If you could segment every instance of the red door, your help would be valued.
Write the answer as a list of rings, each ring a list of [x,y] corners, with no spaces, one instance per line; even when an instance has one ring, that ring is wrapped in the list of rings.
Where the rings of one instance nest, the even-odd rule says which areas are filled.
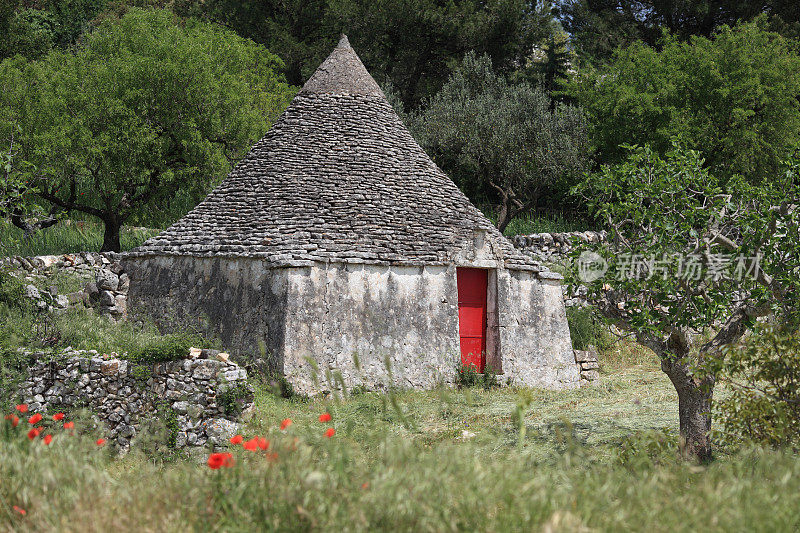
[[[458,305],[461,358],[464,365],[472,364],[476,366],[479,372],[483,372],[485,364],[486,338],[487,292],[488,270],[469,268],[457,268]]]

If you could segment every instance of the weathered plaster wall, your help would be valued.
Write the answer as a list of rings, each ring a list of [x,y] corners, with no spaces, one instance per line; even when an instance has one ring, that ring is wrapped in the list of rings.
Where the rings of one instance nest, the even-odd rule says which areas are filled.
[[[515,384],[527,386],[553,388],[574,387],[579,385],[580,377],[573,353],[559,279],[538,279],[534,273],[512,270],[498,271],[498,296],[500,352],[504,374],[513,378]]]
[[[234,355],[252,358],[263,363],[262,371],[281,371],[279,355],[283,350],[284,314],[286,306],[288,270],[284,269],[269,269],[262,260],[247,258],[208,258],[157,256],[153,257],[124,259],[123,265],[131,280],[127,303],[132,316],[150,315],[163,331],[172,331],[187,327],[197,328],[219,338]]]
[[[284,362],[284,373],[299,391],[309,393],[330,388],[325,379],[326,371],[339,371],[348,387],[363,385],[372,389],[385,387],[389,382],[386,366],[387,356],[391,364],[394,385],[405,387],[428,388],[440,382],[452,382],[460,355],[459,347],[456,276],[454,267],[439,266],[417,267],[393,267],[365,265],[322,264],[313,267],[291,269],[289,275],[289,293],[287,303]],[[318,386],[314,382],[312,368],[307,359],[313,360],[318,368]],[[360,364],[360,369],[356,366],[354,353]]]
[[[259,259],[154,257],[128,259],[123,264],[131,278],[128,305],[132,316],[143,312],[155,318],[161,329],[174,330],[191,324],[219,337],[235,355],[263,362],[261,370],[282,372],[300,393],[314,394],[331,388],[330,372],[339,372],[348,387],[363,385],[371,389],[385,388],[390,382],[401,387],[428,388],[442,382],[452,382],[460,355],[455,265],[422,267],[319,263],[314,266],[271,269]],[[577,386],[580,377],[572,350],[560,285],[554,274],[501,269],[490,277],[490,303],[497,301],[497,313],[489,319],[488,342],[495,351],[487,357],[517,384],[555,388]],[[386,366],[387,356],[393,373],[390,381]]]

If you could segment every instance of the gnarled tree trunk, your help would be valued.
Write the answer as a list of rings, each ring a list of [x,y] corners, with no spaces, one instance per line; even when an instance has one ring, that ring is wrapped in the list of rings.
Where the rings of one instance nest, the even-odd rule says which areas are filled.
[[[712,451],[710,438],[711,422],[711,412],[714,382],[713,377],[705,377],[701,380],[693,375],[685,359],[672,356],[661,356],[661,367],[670,379],[678,394],[680,434],[685,443],[681,449],[685,458],[696,458],[703,462],[709,461],[712,457]]]
[[[110,215],[103,218],[104,226],[104,238],[101,252],[121,252],[120,231],[122,223],[117,216]]]

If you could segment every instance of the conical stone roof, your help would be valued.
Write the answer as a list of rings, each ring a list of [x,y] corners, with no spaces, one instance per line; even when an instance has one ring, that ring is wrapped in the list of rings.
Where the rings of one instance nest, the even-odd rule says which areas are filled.
[[[334,262],[411,265],[445,264],[483,229],[500,261],[513,268],[538,269],[538,263],[515,249],[420,148],[395,112],[344,36],[335,49],[319,67],[268,132],[207,197],[182,219],[132,252],[132,256],[169,255],[247,257],[261,258],[274,266],[303,266],[319,261]]]

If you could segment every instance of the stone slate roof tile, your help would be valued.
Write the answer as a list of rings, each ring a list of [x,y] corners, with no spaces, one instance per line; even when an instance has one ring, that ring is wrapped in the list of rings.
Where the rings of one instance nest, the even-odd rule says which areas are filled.
[[[128,256],[174,255],[248,257],[262,258],[273,266],[305,266],[315,261],[410,265],[447,264],[477,230],[483,230],[507,267],[537,271],[546,269],[530,257],[516,250],[421,149],[395,112],[344,36],[337,47],[315,72],[270,130],[200,204],[161,234],[148,240]]]

